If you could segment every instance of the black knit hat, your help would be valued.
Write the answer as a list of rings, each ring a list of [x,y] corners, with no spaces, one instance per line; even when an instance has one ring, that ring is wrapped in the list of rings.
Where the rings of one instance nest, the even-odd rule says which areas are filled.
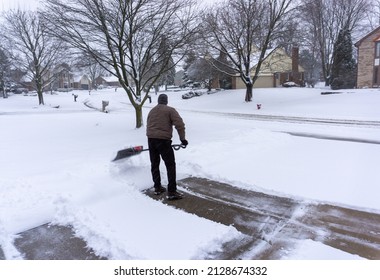
[[[162,104],[167,105],[168,103],[168,96],[165,94],[160,94],[158,98],[158,104]]]

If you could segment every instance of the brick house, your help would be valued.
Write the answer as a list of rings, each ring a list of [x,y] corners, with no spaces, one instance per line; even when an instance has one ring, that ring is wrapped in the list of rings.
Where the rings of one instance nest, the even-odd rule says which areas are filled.
[[[355,43],[355,47],[357,47],[358,55],[358,61],[357,86],[358,88],[371,87],[380,87],[380,26],[374,30]]]

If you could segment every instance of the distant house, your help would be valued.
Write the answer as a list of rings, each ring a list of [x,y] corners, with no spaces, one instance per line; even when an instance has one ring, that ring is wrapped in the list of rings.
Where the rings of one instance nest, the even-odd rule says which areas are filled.
[[[304,81],[304,70],[299,64],[299,51],[298,47],[294,47],[292,51],[292,57],[287,54],[282,48],[277,48],[269,50],[268,51],[261,66],[258,78],[254,84],[254,88],[268,88],[281,86],[285,82],[290,81],[294,82],[299,85],[303,85]],[[246,88],[246,86],[237,74],[232,80],[232,89],[241,89]],[[251,75],[253,78],[256,68],[256,64],[251,70]]]
[[[55,90],[62,91],[69,91],[74,89],[79,90],[86,90],[90,89],[91,85],[91,81],[87,74],[85,74],[78,72],[74,73],[69,69],[71,68],[61,68],[60,70],[56,72],[56,79],[53,87]]]
[[[120,87],[120,85],[119,81],[117,77],[112,75],[113,76],[100,76],[97,78],[95,80],[97,86],[103,86],[116,87]]]
[[[358,61],[357,86],[358,88],[371,87],[380,87],[380,26],[358,41],[355,45],[357,47],[358,55]]]
[[[73,75],[73,88],[76,89],[87,90],[91,89],[91,81],[87,74],[77,74],[75,75]]]
[[[58,65],[52,72],[55,77],[54,81],[52,85],[53,89],[56,90],[69,90],[73,88],[73,75],[71,71],[71,69],[69,65],[65,63]]]
[[[53,90],[60,91],[70,91],[76,89],[83,90],[87,90],[91,88],[91,80],[87,74],[83,74],[80,70],[73,72],[71,68],[68,64],[64,63],[57,66],[51,71],[47,71],[44,75],[42,79],[44,83],[44,91],[49,91]],[[20,78],[19,83],[30,91],[35,89],[35,82],[33,79],[33,74],[29,71]]]
[[[31,73],[30,75],[29,72],[25,74],[19,79],[18,83],[29,90],[29,91],[33,91],[35,86],[34,84],[34,80],[31,77]]]

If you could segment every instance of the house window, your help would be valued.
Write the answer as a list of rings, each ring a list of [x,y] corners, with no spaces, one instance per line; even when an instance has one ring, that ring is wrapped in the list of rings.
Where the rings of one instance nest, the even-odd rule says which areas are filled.
[[[380,58],[380,42],[376,42],[375,49],[375,56],[376,58]]]

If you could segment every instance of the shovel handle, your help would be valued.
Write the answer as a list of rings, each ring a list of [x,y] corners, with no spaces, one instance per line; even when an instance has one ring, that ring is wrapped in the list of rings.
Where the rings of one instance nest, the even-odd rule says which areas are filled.
[[[173,149],[177,151],[182,148],[184,148],[182,149],[186,148],[186,145],[180,144],[176,144],[172,145]]]

